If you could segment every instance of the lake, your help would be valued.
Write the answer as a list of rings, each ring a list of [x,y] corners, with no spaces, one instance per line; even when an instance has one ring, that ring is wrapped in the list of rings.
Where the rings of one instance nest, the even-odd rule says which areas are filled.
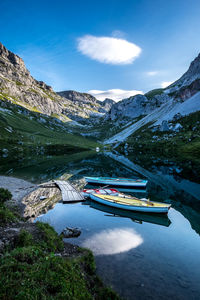
[[[111,286],[125,299],[200,299],[200,186],[195,168],[193,173],[187,176],[188,171],[184,164],[156,158],[149,160],[123,156],[116,153],[96,154],[88,152],[67,156],[27,158],[12,165],[12,170],[7,163],[0,167],[1,173],[29,180],[33,182],[43,182],[53,178],[68,179],[77,186],[82,187],[84,183],[83,176],[104,176],[140,178],[145,178],[149,180],[147,192],[133,192],[133,196],[148,197],[152,200],[171,203],[172,207],[167,216],[158,216],[136,213],[127,213],[109,208],[93,202],[70,204],[57,203],[53,209],[48,211],[45,215],[39,216],[37,220],[50,223],[59,234],[66,227],[79,227],[83,233],[77,238],[66,239],[66,241],[91,249],[94,253],[97,267],[97,272],[105,283]]]

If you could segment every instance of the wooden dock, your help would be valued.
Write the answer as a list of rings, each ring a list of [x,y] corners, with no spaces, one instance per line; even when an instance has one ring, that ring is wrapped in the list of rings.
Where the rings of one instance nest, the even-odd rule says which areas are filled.
[[[62,198],[63,202],[76,202],[83,201],[85,200],[83,195],[72,186],[68,181],[54,180],[49,182],[41,184],[40,186],[48,188],[55,188],[55,187],[59,188],[62,194]]]
[[[55,183],[59,188],[61,190],[63,202],[69,202],[84,201],[84,198],[79,191],[78,191],[67,181],[54,180]]]

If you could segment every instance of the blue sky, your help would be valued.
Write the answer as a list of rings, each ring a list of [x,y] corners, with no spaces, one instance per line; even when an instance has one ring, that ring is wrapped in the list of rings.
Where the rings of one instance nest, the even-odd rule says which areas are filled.
[[[200,0],[109,0],[84,0],[30,1],[20,0],[16,1],[6,0],[1,0],[0,5],[1,16],[0,21],[0,41],[10,50],[16,53],[23,58],[27,67],[35,78],[44,81],[58,91],[72,89],[83,92],[97,91],[97,97],[112,96],[117,100],[131,94],[135,90],[145,92],[162,86],[179,78],[186,70],[191,62],[200,51]]]

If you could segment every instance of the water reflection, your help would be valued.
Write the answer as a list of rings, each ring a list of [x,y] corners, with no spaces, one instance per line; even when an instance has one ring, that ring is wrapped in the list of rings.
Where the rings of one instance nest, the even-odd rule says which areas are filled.
[[[143,239],[134,229],[126,228],[117,228],[115,229],[105,230],[100,232],[100,233],[95,234],[88,239],[85,240],[82,245],[84,247],[91,249],[95,255],[111,255],[129,251],[130,250],[137,247],[143,243]]]
[[[171,222],[167,214],[153,214],[136,212],[123,210],[122,209],[114,208],[109,206],[103,205],[99,203],[88,200],[84,203],[84,205],[87,204],[91,207],[98,210],[108,213],[110,214],[106,216],[114,217],[118,217],[129,218],[133,221],[141,224],[144,222],[155,224],[168,227],[171,223]]]
[[[161,168],[149,160],[147,165],[145,159],[143,164],[134,156],[132,160],[126,160],[122,157],[118,157],[118,161],[100,154],[88,157],[82,153],[73,156],[51,157],[33,161],[29,158],[23,163],[12,165],[13,171],[11,175],[33,181],[38,182],[60,177],[71,180],[72,184],[76,183],[79,188],[84,184],[83,176],[98,176],[127,177],[136,178],[144,176],[148,178],[148,196],[153,201],[170,202],[173,208],[168,213],[170,219],[163,217],[134,213],[127,215],[125,211],[109,210],[109,207],[95,206],[93,202],[89,205],[74,204],[65,205],[58,203],[38,220],[50,223],[59,234],[66,226],[75,227],[80,227],[82,232],[81,236],[75,239],[71,238],[70,242],[92,249],[96,255],[97,271],[106,284],[112,285],[121,296],[126,299],[179,299],[183,300],[200,298],[200,257],[199,253],[200,245],[200,221],[199,217],[200,207],[200,186],[197,179],[194,183],[191,176],[181,178],[182,173],[175,176],[168,172],[168,167]],[[5,175],[5,171],[10,169],[10,164],[2,166],[0,161],[0,172]],[[44,195],[44,191],[32,197],[38,199],[40,205],[40,197]],[[136,195],[134,190],[134,196],[143,197],[143,195]],[[48,200],[53,195],[46,195]],[[178,167],[177,162],[171,162]],[[162,160],[159,165],[165,164]]]
[[[176,176],[174,176],[163,173],[158,169],[154,169],[154,173],[146,169],[132,161],[120,154],[114,154],[110,152],[109,151],[106,155],[113,159],[114,160],[119,162],[148,179],[151,183],[155,184],[160,187],[167,192],[168,195],[173,195],[181,191],[184,197],[184,200],[189,197],[189,202],[193,199],[199,200],[200,198],[200,184],[192,182],[188,180],[185,180]]]
[[[35,221],[33,220],[40,214],[45,213],[50,209],[54,207],[56,203],[62,200],[62,196],[60,191],[58,187],[55,186],[46,188],[41,186],[27,195],[22,199],[22,203],[25,205],[23,213],[23,216],[31,221]]]

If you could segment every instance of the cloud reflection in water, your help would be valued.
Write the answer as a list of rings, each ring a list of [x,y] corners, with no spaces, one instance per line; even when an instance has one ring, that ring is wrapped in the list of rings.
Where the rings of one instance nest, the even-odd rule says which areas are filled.
[[[99,233],[95,234],[83,242],[82,246],[91,249],[95,255],[108,255],[117,254],[123,252],[125,252],[137,247],[143,243],[143,239],[135,230],[128,228],[124,228],[120,229],[115,229],[105,230]]]

